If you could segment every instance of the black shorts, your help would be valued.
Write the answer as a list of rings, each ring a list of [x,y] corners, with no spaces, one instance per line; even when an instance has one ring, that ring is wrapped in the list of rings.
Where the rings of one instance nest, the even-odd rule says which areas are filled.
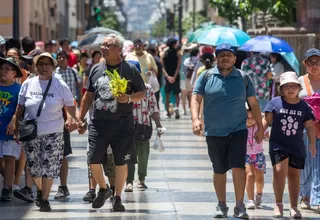
[[[110,144],[113,152],[115,165],[119,166],[127,164],[131,159],[131,155],[132,149],[134,145],[134,128],[133,117],[132,120],[121,120],[112,122],[112,121],[104,122],[106,121],[94,122],[93,120],[89,126],[89,134],[88,138],[89,146],[88,160],[88,164],[104,164],[107,152],[107,148]]]
[[[283,150],[277,150],[269,152],[271,161],[273,166],[280,163],[281,162],[286,159],[289,158],[289,167],[297,169],[304,169],[305,162],[305,158],[296,156],[287,152]]]
[[[223,137],[215,136],[206,136],[206,140],[208,147],[208,153],[212,163],[214,173],[221,174],[226,173],[229,169],[236,168],[241,168],[245,169],[245,161],[247,146],[247,140],[248,130],[241,130],[232,133],[227,136],[221,136]]]
[[[71,142],[70,133],[65,127],[64,129],[63,135],[64,139],[64,157],[68,156],[68,155],[72,154]]]
[[[166,82],[164,90],[165,90],[165,94],[171,94],[171,92],[175,95],[179,95],[181,92],[180,83],[180,79],[178,79],[172,84],[167,81]]]

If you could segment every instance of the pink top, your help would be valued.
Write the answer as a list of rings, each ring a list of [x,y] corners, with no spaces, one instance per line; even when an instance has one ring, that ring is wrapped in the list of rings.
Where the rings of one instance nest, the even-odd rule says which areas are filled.
[[[264,151],[263,146],[263,142],[262,142],[259,144],[257,144],[254,137],[255,133],[258,129],[258,127],[255,123],[255,125],[247,128],[248,130],[247,147],[247,155],[249,155],[261,153]]]

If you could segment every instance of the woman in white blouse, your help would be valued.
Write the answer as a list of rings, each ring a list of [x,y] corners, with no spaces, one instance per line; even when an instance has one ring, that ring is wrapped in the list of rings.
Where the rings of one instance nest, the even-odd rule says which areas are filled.
[[[38,72],[38,76],[30,78],[23,83],[20,91],[16,115],[17,119],[28,120],[36,119],[37,123],[37,137],[33,140],[22,143],[22,147],[27,156],[27,167],[37,188],[36,204],[40,207],[40,211],[45,212],[52,211],[48,199],[53,182],[53,179],[59,176],[62,162],[64,149],[63,134],[64,121],[62,113],[63,106],[71,116],[66,123],[67,128],[75,123],[75,109],[73,96],[66,83],[53,75],[54,68],[58,62],[52,57],[50,53],[43,53],[33,58]],[[40,116],[37,118],[37,112],[43,97],[44,92],[49,84],[49,88]],[[16,130],[18,130],[19,123],[17,123]]]

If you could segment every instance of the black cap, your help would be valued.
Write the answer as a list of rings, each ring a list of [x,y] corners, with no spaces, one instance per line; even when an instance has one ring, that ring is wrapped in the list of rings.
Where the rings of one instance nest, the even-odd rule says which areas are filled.
[[[315,48],[310,48],[312,49],[307,50],[304,56],[305,61],[306,60],[311,57],[314,56],[320,56],[320,50]]]
[[[167,40],[166,45],[170,47],[171,45],[175,44],[178,40],[176,38],[172,37],[171,37]]]

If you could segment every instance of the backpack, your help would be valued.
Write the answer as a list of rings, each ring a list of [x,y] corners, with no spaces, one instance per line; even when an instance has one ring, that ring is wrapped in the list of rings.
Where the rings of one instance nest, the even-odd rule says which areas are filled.
[[[240,74],[243,82],[246,88],[246,92],[247,94],[248,84],[248,75],[243,71],[239,69],[237,69],[239,74]],[[210,69],[206,71],[205,74],[205,79],[207,79],[212,75],[213,75],[212,71],[210,71]]]

